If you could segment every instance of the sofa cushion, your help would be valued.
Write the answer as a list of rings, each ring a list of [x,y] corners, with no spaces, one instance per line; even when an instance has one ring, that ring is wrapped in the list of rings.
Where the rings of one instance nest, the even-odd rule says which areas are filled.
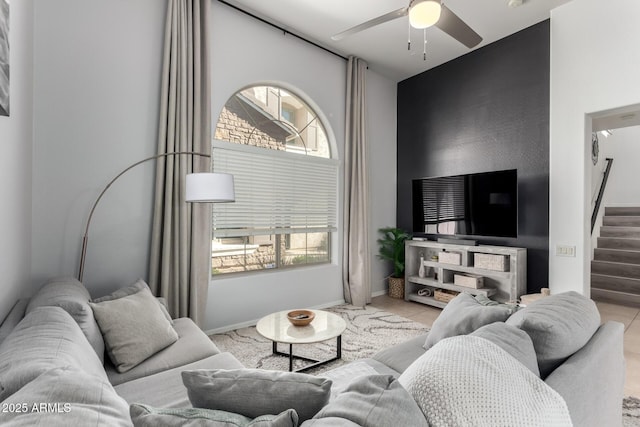
[[[398,379],[400,383],[416,401],[432,426],[571,426],[571,421],[567,407],[561,396],[503,349],[488,340],[472,335],[450,337],[440,341],[410,366]]]
[[[186,388],[183,384],[181,373],[186,370],[215,369],[242,369],[243,365],[230,353],[225,352],[188,364],[120,384],[115,386],[117,393],[130,403],[141,403],[156,407],[171,408],[191,407]]]
[[[598,309],[593,301],[576,292],[572,291],[546,297],[535,302],[511,316],[506,323],[522,329],[531,337],[536,353],[541,376],[544,379],[570,356],[585,345],[593,335],[600,325],[600,317]]]
[[[102,335],[94,318],[93,312],[88,303],[90,299],[89,293],[82,283],[74,278],[54,278],[45,282],[39,290],[31,299],[26,309],[26,315],[38,307],[49,306],[55,306],[60,307],[69,313],[78,324],[101,361],[104,361],[104,353],[105,349]]]
[[[106,344],[107,351],[118,372],[126,372],[154,354],[172,344],[178,340],[178,334],[162,312],[159,304],[147,287],[136,293],[124,296],[120,298],[90,303]]]
[[[265,414],[276,414],[290,408],[295,409],[298,414],[300,421],[310,419],[329,401],[332,381],[326,379],[300,373],[261,370],[255,369],[240,369],[236,370],[199,370],[182,372],[183,381],[188,391],[189,399],[194,407],[222,410],[237,413],[249,417],[255,417]]]
[[[504,321],[512,314],[513,310],[510,306],[502,305],[493,306],[480,303],[471,295],[466,293],[461,293],[449,302],[445,307],[442,312],[434,322],[430,331],[426,338],[424,349],[428,350],[439,341],[445,338],[460,335],[466,335],[485,325],[499,321]]]
[[[145,289],[150,290],[148,285],[143,279],[139,279],[131,285],[120,288],[108,295],[93,299],[92,302],[97,303],[108,301],[110,301],[135,294]],[[166,319],[173,324],[173,320],[168,311],[166,299],[158,296],[156,299]]]
[[[540,375],[535,352],[532,341],[528,334],[520,329],[502,322],[496,322],[482,327],[470,334],[472,336],[477,336],[489,340],[503,349],[539,377]]]
[[[340,424],[341,420],[346,420],[356,425],[364,427],[393,426],[409,426],[413,427],[428,426],[426,419],[411,395],[405,390],[393,376],[383,375],[370,375],[356,379],[340,394],[314,416],[312,420],[305,421],[301,426],[306,427],[335,426]]]
[[[182,366],[219,353],[220,351],[206,334],[189,318],[175,319],[173,326],[179,338],[176,342],[154,354],[143,362],[123,373],[118,372],[113,364],[108,359],[105,363],[105,368],[108,378],[114,386],[120,384],[176,367]],[[189,348],[189,352],[184,350]]]
[[[264,415],[253,419],[237,414],[224,411],[198,408],[186,408],[172,409],[156,408],[140,404],[132,404],[130,408],[130,414],[135,427],[155,427],[159,426],[168,427],[288,427],[296,427],[298,423],[298,417],[295,411],[291,409],[284,411],[277,415]]]
[[[425,352],[424,344],[428,335],[424,334],[413,338],[402,343],[385,349],[372,356],[372,358],[380,362],[394,370],[401,373],[419,357]]]
[[[103,380],[107,380],[102,364],[77,324],[66,311],[58,307],[40,307],[27,314],[0,346],[0,401],[11,395],[44,372],[56,367],[73,366],[99,378]]]
[[[45,372],[4,401],[1,405],[8,410],[0,411],[0,425],[21,426],[27,427],[36,426],[58,427],[81,426],[85,427],[120,426],[131,426],[127,403],[117,395],[108,381],[88,374],[76,368],[70,367],[55,368]]]

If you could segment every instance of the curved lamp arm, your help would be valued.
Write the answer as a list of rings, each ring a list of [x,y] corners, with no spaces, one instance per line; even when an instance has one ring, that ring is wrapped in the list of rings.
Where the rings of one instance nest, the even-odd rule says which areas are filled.
[[[92,217],[97,206],[104,194],[111,186],[115,182],[123,175],[130,170],[141,164],[151,160],[158,159],[163,157],[185,155],[190,155],[210,158],[211,155],[204,153],[188,151],[181,151],[179,152],[170,152],[158,154],[136,162],[126,168],[114,177],[106,186],[98,196],[91,209],[86,225],[84,234],[82,240],[82,247],[79,265],[78,280],[82,283],[86,254],[89,229]]]

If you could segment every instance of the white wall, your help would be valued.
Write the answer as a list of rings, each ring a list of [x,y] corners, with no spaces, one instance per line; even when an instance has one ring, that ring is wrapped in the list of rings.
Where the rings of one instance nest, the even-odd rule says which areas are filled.
[[[640,70],[640,57],[636,54],[640,41],[640,28],[637,24],[637,18],[640,14],[640,3],[635,0],[580,0],[570,2],[552,11],[551,18],[551,87],[550,150],[550,288],[553,293],[574,290],[590,296],[589,272],[590,252],[590,205],[592,174],[590,151],[591,139],[591,118],[588,114],[640,103],[640,86],[636,83]],[[576,246],[576,257],[555,257],[555,247],[559,244]]]
[[[38,0],[35,6],[35,25],[34,132],[33,253],[32,276],[33,286],[37,286],[47,278],[61,275],[76,276],[83,229],[91,206],[100,191],[114,175],[133,162],[155,154],[162,50],[166,1],[150,0],[58,0],[54,1]],[[95,297],[147,275],[154,166],[149,163],[119,180],[104,197],[93,218],[84,283]]]
[[[28,294],[31,250],[31,185],[32,163],[32,117],[33,38],[33,0],[21,0],[10,2],[10,117],[0,116],[0,143],[2,150],[0,157],[0,198],[2,205],[0,213],[0,270],[2,277],[0,284],[0,320],[4,317],[18,298]]]
[[[640,206],[640,191],[638,167],[640,163],[640,126],[616,129],[610,137],[605,139],[600,139],[600,157],[603,159],[607,157],[614,159],[608,182],[604,196],[603,206]]]
[[[378,259],[378,229],[396,225],[396,218],[397,146],[396,142],[397,136],[397,84],[396,84],[370,70],[367,74],[367,116],[369,157],[370,195],[370,250],[372,267],[371,278],[371,291],[374,296],[386,293],[388,288],[386,277],[394,271],[390,263]]]

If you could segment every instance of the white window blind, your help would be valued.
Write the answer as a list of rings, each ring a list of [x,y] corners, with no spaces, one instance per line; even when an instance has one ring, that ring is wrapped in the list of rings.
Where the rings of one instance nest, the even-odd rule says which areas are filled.
[[[214,205],[214,237],[231,237],[259,235],[336,231],[337,191],[338,161],[336,160],[266,149],[214,140],[212,155],[213,171],[234,174],[236,202]]]

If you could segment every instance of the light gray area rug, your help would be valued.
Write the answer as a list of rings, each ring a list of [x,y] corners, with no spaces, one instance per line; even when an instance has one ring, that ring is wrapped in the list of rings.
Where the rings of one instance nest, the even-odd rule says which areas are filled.
[[[370,306],[363,308],[346,305],[339,305],[325,310],[343,316],[348,326],[342,336],[342,359],[309,371],[316,374],[338,367],[349,362],[368,357],[383,349],[405,341],[411,338],[428,332],[429,328],[425,325]],[[257,333],[255,327],[247,327],[225,333],[213,335],[210,337],[221,350],[231,352],[245,367],[275,370],[288,370],[288,357],[272,355],[272,343]],[[332,358],[336,353],[336,338],[325,342],[312,344],[294,345],[294,354],[320,360]],[[294,359],[294,368],[298,369],[310,363]],[[278,349],[284,352],[288,351],[288,345],[280,344]]]
[[[342,336],[342,359],[309,371],[309,373],[318,374],[356,360],[368,357],[383,349],[405,341],[411,338],[429,332],[427,326],[388,312],[368,306],[365,309],[348,305],[339,305],[325,310],[338,314],[344,318],[347,324],[347,329]],[[221,350],[231,352],[245,367],[288,371],[288,358],[282,356],[272,355],[272,343],[258,334],[255,327],[247,327],[225,333],[213,335],[210,337]],[[294,346],[294,353],[320,360],[334,357],[336,350],[336,339],[314,344]],[[640,399],[629,396],[623,400],[623,427],[640,427]],[[298,369],[309,362],[294,360],[294,368]],[[279,351],[287,351],[284,345],[280,345]]]

